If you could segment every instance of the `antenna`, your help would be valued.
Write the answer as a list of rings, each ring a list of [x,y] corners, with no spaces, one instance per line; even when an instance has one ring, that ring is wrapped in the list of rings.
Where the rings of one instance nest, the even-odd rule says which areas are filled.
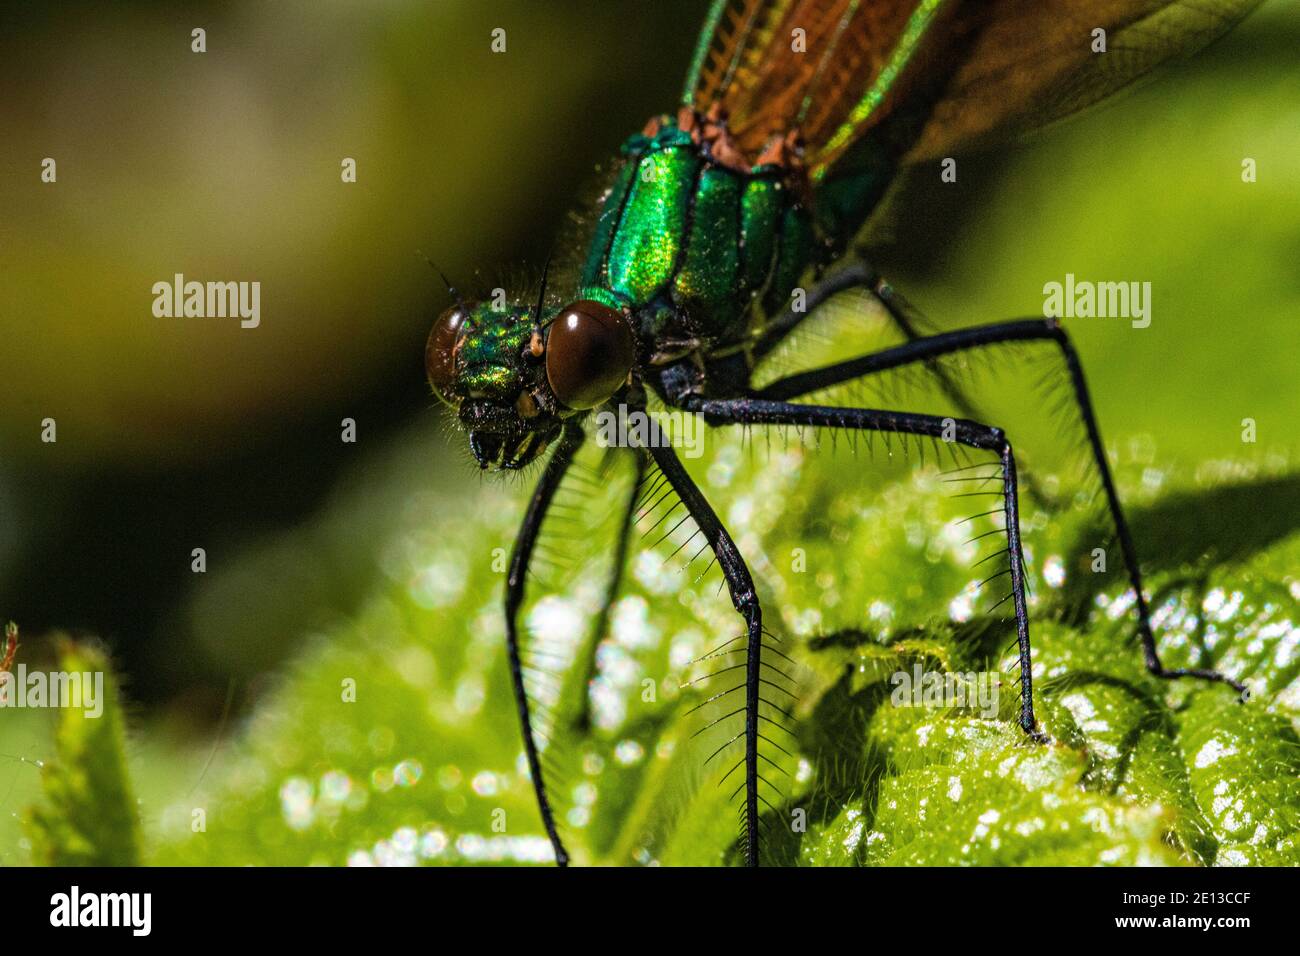
[[[541,321],[542,309],[544,304],[549,271],[553,257],[554,249],[550,251],[543,269],[540,289],[537,304],[534,313],[534,330],[540,332],[541,327]]]
[[[464,303],[459,293],[439,267],[421,250],[416,250],[416,254],[426,262],[439,276],[446,287],[449,293],[455,301],[458,307],[463,307]]]

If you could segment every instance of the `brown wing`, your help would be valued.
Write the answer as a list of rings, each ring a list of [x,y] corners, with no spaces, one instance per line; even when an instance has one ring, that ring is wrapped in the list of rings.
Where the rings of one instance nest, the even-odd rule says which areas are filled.
[[[945,4],[937,0],[718,0],[712,8],[688,78],[684,103],[705,114],[718,105],[726,112],[733,144],[748,158],[759,155],[772,138],[798,129],[805,145],[807,166],[815,167],[823,156],[824,148],[873,86],[877,86],[897,59],[898,48],[909,37],[920,38],[924,24]],[[880,105],[894,99],[893,91]]]
[[[933,110],[907,160],[914,161],[945,155],[962,148],[1013,138],[1095,104],[1153,70],[1164,61],[1193,54],[1216,39],[1257,6],[1261,0],[990,0],[986,3],[966,4],[957,17],[981,20],[969,51]],[[1105,52],[1094,52],[1097,29],[1105,30]]]
[[[916,161],[1023,134],[1098,102],[1173,57],[1192,54],[1217,38],[1259,4],[1258,0],[746,0],[715,0],[689,75],[683,102],[705,113],[717,103],[729,113],[731,135],[744,157],[758,156],[772,137],[798,129],[806,146],[805,163],[817,178],[856,141],[894,110],[917,110],[923,123],[906,159]],[[1105,30],[1106,52],[1094,52],[1096,29]]]

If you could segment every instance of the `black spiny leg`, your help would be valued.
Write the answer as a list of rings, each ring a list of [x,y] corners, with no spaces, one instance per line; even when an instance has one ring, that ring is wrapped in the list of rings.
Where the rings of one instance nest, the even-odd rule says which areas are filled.
[[[754,343],[751,349],[751,360],[754,365],[778,346],[782,340],[822,305],[841,292],[856,288],[874,290],[882,280],[878,273],[865,261],[857,260],[827,275],[806,291],[803,311],[795,311],[792,306],[787,306],[783,313],[765,326],[761,335]]]
[[[806,293],[804,311],[796,312],[790,307],[766,327],[751,351],[751,362],[755,364],[769,353],[807,317],[814,313],[817,308],[839,293],[857,288],[867,291],[880,303],[895,326],[910,343],[923,337],[902,298],[875,268],[863,258],[859,257],[824,278]],[[980,417],[971,403],[943,368],[927,362],[929,370],[943,393],[963,416],[971,418]]]
[[[761,610],[749,570],[730,536],[701,492],[682,466],[670,447],[652,447],[649,452],[704,536],[717,559],[728,586],[733,605],[746,621],[747,645],[745,668],[744,748],[745,782],[744,836],[746,860],[749,866],[757,866],[759,861],[759,804],[758,777],[759,703],[762,636]]]
[[[991,451],[998,455],[1002,466],[1004,515],[1021,672],[1021,728],[1032,738],[1041,742],[1046,739],[1036,729],[1032,698],[1031,652],[1020,537],[1016,467],[1010,443],[1000,429],[963,419],[952,420],[925,414],[798,404],[760,399],[715,400],[686,398],[682,407],[702,414],[709,425],[747,425],[802,426],[900,433],[943,438],[946,423],[951,423],[953,440],[969,447]]]
[[[1153,675],[1168,679],[1189,677],[1224,683],[1243,693],[1245,685],[1212,669],[1166,668],[1159,661],[1136,551],[1109,467],[1079,356],[1057,319],[1023,319],[957,330],[917,339],[903,345],[777,380],[755,393],[761,399],[790,399],[862,377],[920,362],[928,362],[958,352],[1014,342],[1041,341],[1056,343],[1068,373],[1080,418],[1085,426],[1090,452],[1099,473],[1135,597],[1139,630],[1146,666]]]
[[[507,643],[512,682],[523,735],[526,757],[542,821],[555,853],[557,866],[566,866],[569,858],[558,833],[548,798],[534,735],[520,654],[517,615],[524,598],[527,571],[537,538],[548,509],[561,482],[584,438],[581,426],[567,427],[533,494],[515,542],[510,562],[505,597],[505,608]]]

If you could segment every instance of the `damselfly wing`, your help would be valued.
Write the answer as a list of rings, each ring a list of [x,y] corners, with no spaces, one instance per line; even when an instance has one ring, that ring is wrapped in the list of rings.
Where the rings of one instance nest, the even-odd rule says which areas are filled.
[[[744,552],[670,446],[643,438],[618,447],[636,474],[630,495],[608,502],[602,477],[583,476],[574,465],[597,413],[644,415],[650,403],[701,416],[714,428],[793,428],[936,441],[988,457],[1006,576],[1020,667],[1020,727],[1041,741],[1034,715],[1017,460],[1009,440],[941,370],[945,358],[1018,343],[1040,343],[1054,352],[1060,379],[1067,384],[1135,594],[1135,618],[1147,666],[1157,675],[1232,682],[1216,672],[1166,669],[1157,656],[1134,545],[1115,491],[1079,360],[1058,321],[1018,320],[924,336],[889,285],[865,262],[844,252],[903,166],[1030,131],[1098,102],[1170,58],[1198,50],[1251,10],[1256,0],[968,0],[720,0],[709,8],[678,110],[654,118],[623,146],[572,276],[544,280],[538,297],[503,307],[461,299],[436,322],[426,353],[429,380],[469,433],[470,450],[482,468],[514,470],[545,460],[511,558],[506,593],[507,643],[528,768],[557,863],[569,861],[552,803],[558,732],[588,727],[584,704],[573,721],[552,712],[565,687],[538,701],[550,676],[519,622],[542,530],[567,481],[586,482],[577,511],[610,508],[620,515],[610,577],[599,599],[595,638],[564,644],[560,686],[577,682],[583,699],[635,526],[693,529],[677,549],[719,568],[743,632],[704,654],[735,681],[706,687],[708,755],[737,806],[742,856],[756,866],[783,794],[775,778],[789,752],[776,738],[793,718],[784,647],[768,626]],[[899,329],[902,345],[755,384],[764,362],[784,339],[834,295],[852,287],[872,293]],[[816,403],[809,397],[884,371],[911,368],[936,376],[952,407],[949,416]]]

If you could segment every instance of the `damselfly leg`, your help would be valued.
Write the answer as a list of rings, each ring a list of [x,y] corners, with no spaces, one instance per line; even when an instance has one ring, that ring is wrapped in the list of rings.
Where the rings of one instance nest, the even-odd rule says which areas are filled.
[[[964,419],[948,419],[926,414],[799,404],[753,398],[721,400],[686,398],[682,406],[690,411],[701,413],[709,425],[768,426],[794,426],[892,433],[951,440],[966,447],[993,452],[999,459],[1002,484],[1002,512],[1004,517],[1009,571],[1019,653],[1021,696],[1020,725],[1027,734],[1040,742],[1046,739],[1036,730],[1033,706],[1029,627],[1019,517],[1018,488],[1015,459],[1010,442],[1000,429]]]
[[[1108,463],[1081,362],[1065,330],[1057,319],[1030,318],[1003,322],[910,339],[907,343],[828,366],[784,377],[756,391],[755,398],[773,401],[795,398],[850,381],[915,364],[929,364],[942,357],[959,352],[1018,342],[1040,341],[1055,344],[1069,377],[1078,415],[1086,431],[1089,452],[1101,480],[1109,515],[1115,529],[1134,596],[1145,665],[1154,676],[1169,679],[1188,677],[1224,683],[1241,692],[1246,689],[1242,683],[1214,670],[1164,667],[1159,659],[1136,551]],[[880,297],[892,315],[891,303]],[[876,282],[865,287],[877,289]]]
[[[866,291],[881,304],[891,322],[908,342],[928,337],[905,302],[879,271],[860,255],[856,255],[851,261],[807,290],[803,308],[797,311],[791,305],[772,323],[766,327],[751,350],[751,359],[755,364],[768,354],[806,318],[814,314],[818,308],[838,293],[855,289]],[[943,395],[953,403],[953,409],[968,418],[977,419],[982,417],[944,368],[930,363],[929,369]],[[1028,482],[1021,483],[1028,491]]]
[[[525,597],[527,573],[544,519],[558,489],[584,440],[584,434],[580,425],[566,428],[534,491],[515,541],[509,565],[505,597],[506,636],[513,690],[521,723],[526,757],[543,825],[554,850],[557,865],[566,867],[569,857],[557,830],[545,783],[524,677],[524,664],[521,657],[517,615]]]
[[[759,860],[760,802],[772,806],[759,791],[760,778],[758,773],[759,747],[760,694],[763,640],[762,612],[749,569],[731,537],[700,490],[684,469],[674,451],[668,446],[649,448],[655,463],[695,522],[715,556],[724,576],[734,608],[744,619],[746,627],[744,702],[744,727],[737,740],[743,737],[745,774],[742,833],[747,864],[757,867]]]

